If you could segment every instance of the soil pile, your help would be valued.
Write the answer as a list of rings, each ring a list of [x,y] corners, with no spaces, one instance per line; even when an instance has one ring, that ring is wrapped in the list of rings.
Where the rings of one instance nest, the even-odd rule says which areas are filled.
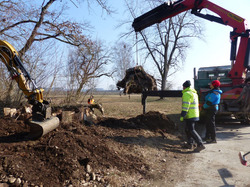
[[[187,155],[183,153],[175,124],[167,116],[157,112],[148,112],[147,114],[128,119],[99,118],[96,125],[85,125],[84,123],[74,122],[70,124],[61,124],[60,127],[42,137],[38,140],[32,141],[25,138],[29,129],[22,121],[18,121],[8,118],[0,118],[0,183],[6,183],[10,185],[23,186],[33,186],[37,185],[50,186],[94,186],[92,185],[101,186],[113,185],[118,186],[127,185],[139,186],[149,184],[149,181],[162,180],[174,183],[182,175],[171,172],[188,159]]]

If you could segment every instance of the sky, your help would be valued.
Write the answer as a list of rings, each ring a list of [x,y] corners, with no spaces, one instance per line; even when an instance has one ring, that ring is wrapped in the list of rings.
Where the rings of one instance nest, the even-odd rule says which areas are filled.
[[[223,25],[205,20],[203,20],[205,30],[204,33],[204,40],[206,41],[195,39],[191,41],[191,48],[187,52],[187,57],[183,67],[174,75],[169,79],[173,85],[173,89],[182,89],[182,83],[186,80],[190,80],[193,84],[193,69],[195,68],[198,70],[199,67],[203,67],[223,65],[231,65],[230,58],[230,40],[229,35],[232,30],[232,27]],[[123,27],[117,29],[117,24],[118,26],[120,20],[124,19],[124,2],[121,0],[107,0],[110,6],[117,10],[117,13],[109,16],[105,13],[97,6],[91,7],[93,9],[87,10],[86,6],[78,7],[73,6],[71,9],[70,16],[72,16],[79,20],[83,19],[88,21],[93,26],[92,33],[92,37],[100,39],[105,42],[109,45],[113,45],[117,40],[122,32],[126,32],[127,28]],[[235,14],[248,20],[250,26],[250,15],[249,10],[250,4],[250,0],[241,0],[237,1],[233,0],[210,0],[210,1]],[[108,90],[110,84],[114,85],[117,83],[110,78],[105,78],[98,81],[97,87],[101,87]],[[155,71],[149,70],[146,72],[154,76]],[[147,66],[143,68],[147,71]],[[150,10],[145,10],[146,12]],[[133,21],[131,19],[131,24]]]

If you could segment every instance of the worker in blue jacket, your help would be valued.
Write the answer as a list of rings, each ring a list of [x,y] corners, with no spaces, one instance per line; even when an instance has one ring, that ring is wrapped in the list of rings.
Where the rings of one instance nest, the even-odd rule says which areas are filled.
[[[222,92],[219,87],[220,87],[220,81],[216,80],[214,80],[210,85],[211,90],[208,93],[205,98],[205,103],[203,106],[205,113],[204,111],[204,115],[206,119],[206,134],[205,139],[207,143],[217,143],[216,138],[216,131],[215,116],[218,110]]]

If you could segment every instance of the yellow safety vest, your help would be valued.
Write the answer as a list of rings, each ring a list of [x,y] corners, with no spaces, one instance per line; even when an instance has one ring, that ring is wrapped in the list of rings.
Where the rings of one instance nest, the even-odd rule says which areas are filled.
[[[187,112],[186,117],[185,115],[184,119],[197,118],[199,117],[199,111],[198,104],[199,106],[198,96],[196,90],[193,89],[189,87],[182,91],[183,95],[182,98],[182,111],[183,111]]]

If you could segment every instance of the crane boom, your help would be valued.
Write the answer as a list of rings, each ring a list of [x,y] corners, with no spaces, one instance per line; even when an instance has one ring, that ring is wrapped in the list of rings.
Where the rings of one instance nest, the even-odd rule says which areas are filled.
[[[231,69],[227,70],[227,77],[229,81],[221,83],[221,88],[223,89],[223,93],[221,97],[220,110],[226,113],[232,113],[239,116],[245,115],[246,117],[243,117],[249,121],[250,121],[250,115],[246,115],[239,103],[238,99],[243,91],[242,91],[245,84],[248,79],[247,75],[250,74],[250,31],[248,28],[247,21],[243,18],[211,2],[207,0],[178,0],[164,3],[157,7],[134,19],[132,26],[136,32],[142,32],[142,30],[155,24],[162,22],[162,21],[175,16],[183,12],[190,10],[192,14],[204,19],[221,24],[232,27],[233,31],[230,32],[231,48],[230,61],[231,59]],[[203,80],[195,78],[195,86],[198,85],[197,90],[201,98],[205,97],[203,95],[208,88],[208,85],[204,85],[202,83]],[[216,15],[204,14],[202,12],[203,9],[207,9]],[[221,77],[217,77],[208,77],[205,82],[210,81],[211,83],[211,79],[220,79]],[[238,46],[238,38],[241,38]],[[219,69],[219,66],[216,66],[215,69]],[[202,100],[200,99],[200,103],[202,104]],[[215,75],[216,71],[212,74]],[[203,87],[199,86],[203,85]]]
[[[208,20],[217,22],[222,24],[231,26],[233,27],[235,32],[240,34],[245,32],[247,29],[247,24],[245,19],[219,6],[207,0],[179,0],[172,3],[164,3],[161,5],[136,18],[135,17],[134,21],[132,25],[135,31],[137,32],[142,30],[154,24],[159,23],[166,19],[173,17],[185,11],[192,10],[191,13],[201,17]],[[217,14],[219,17],[207,14],[202,14],[200,13],[202,9],[207,9]]]
[[[221,24],[231,26],[234,30],[230,33],[231,45],[231,54],[230,59],[232,62],[232,68],[228,75],[232,80],[232,84],[233,86],[241,84],[245,81],[243,79],[248,69],[250,70],[250,58],[249,56],[250,46],[249,31],[247,25],[247,21],[243,18],[215,4],[207,0],[179,0],[174,2],[164,3],[157,7],[134,19],[132,26],[136,32],[139,32],[146,28],[151,26],[154,24],[159,23],[166,19],[170,18],[185,11],[191,10],[191,13],[195,15],[210,21],[216,22]],[[201,11],[203,9],[207,9],[213,12],[219,16],[217,16],[206,14],[202,14]],[[237,40],[239,36],[241,39],[237,52]]]

